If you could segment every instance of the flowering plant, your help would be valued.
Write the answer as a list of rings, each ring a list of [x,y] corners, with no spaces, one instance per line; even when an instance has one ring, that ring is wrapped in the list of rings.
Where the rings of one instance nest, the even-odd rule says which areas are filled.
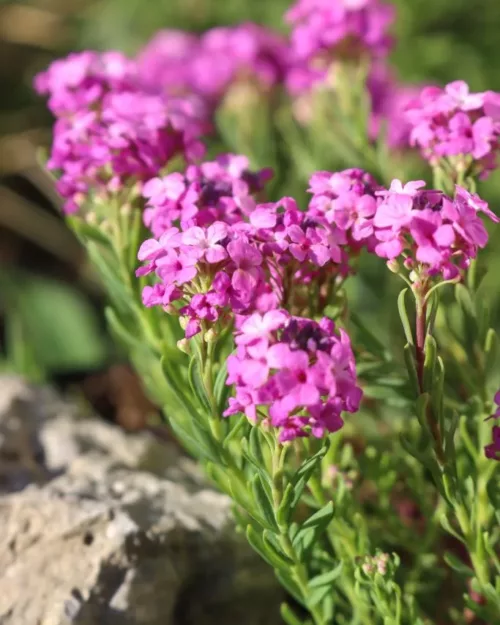
[[[485,298],[485,277],[479,253],[488,243],[487,221],[493,227],[500,220],[477,193],[476,181],[495,171],[500,144],[499,93],[473,94],[462,81],[440,88],[396,84],[387,62],[393,9],[380,0],[298,0],[286,14],[292,31],[288,39],[253,24],[213,30],[199,37],[176,31],[163,31],[133,60],[117,52],[76,54],[54,63],[35,80],[57,120],[48,168],[55,171],[69,222],[84,243],[110,294],[107,318],[178,439],[203,466],[210,479],[233,500],[236,521],[252,546],[273,568],[289,597],[281,612],[286,625],[500,623],[499,491],[500,427],[489,422],[499,417],[498,339]],[[389,319],[372,317],[377,295],[399,313],[401,333]],[[228,151],[213,157],[214,147],[223,143]],[[433,177],[432,189],[419,177]],[[438,589],[449,583],[446,598]]]

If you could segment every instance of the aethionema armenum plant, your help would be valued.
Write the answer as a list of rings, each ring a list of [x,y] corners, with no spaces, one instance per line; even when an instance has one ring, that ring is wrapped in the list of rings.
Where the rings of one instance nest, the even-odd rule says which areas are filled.
[[[291,32],[288,39],[254,24],[214,29],[199,36],[172,30],[162,31],[133,59],[116,52],[80,52],[55,62],[36,78],[36,89],[47,96],[56,121],[49,169],[54,170],[69,222],[83,241],[109,292],[108,320],[180,442],[200,463],[211,481],[234,501],[234,518],[252,546],[275,571],[289,598],[281,608],[287,625],[500,624],[499,491],[500,428],[489,420],[500,417],[498,340],[485,289],[486,261],[477,253],[489,243],[485,221],[494,228],[499,219],[478,194],[475,183],[496,171],[500,131],[500,93],[471,93],[463,81],[440,88],[397,84],[387,59],[391,46],[392,7],[376,0],[300,0],[286,13]],[[398,310],[402,326],[386,322]]]

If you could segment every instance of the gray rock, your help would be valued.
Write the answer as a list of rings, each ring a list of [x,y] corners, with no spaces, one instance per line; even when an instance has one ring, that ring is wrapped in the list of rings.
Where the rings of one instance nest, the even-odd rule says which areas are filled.
[[[36,482],[0,497],[0,625],[236,625],[270,625],[278,622],[278,606],[281,596],[270,570],[236,533],[230,517],[230,500],[205,485],[194,464],[171,445],[164,445],[148,434],[125,434],[117,428],[94,419],[78,417],[78,411],[47,390],[39,391],[0,378],[0,432],[4,432],[4,449],[25,449],[18,461],[29,455],[37,468],[27,472],[24,477],[37,476]]]

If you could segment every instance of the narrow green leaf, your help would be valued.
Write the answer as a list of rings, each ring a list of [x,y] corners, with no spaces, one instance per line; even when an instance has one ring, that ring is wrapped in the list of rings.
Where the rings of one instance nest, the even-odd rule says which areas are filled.
[[[192,456],[199,459],[210,460],[218,464],[218,457],[213,455],[210,449],[205,448],[202,443],[193,436],[194,435],[174,419],[168,421],[172,429],[179,440]]]
[[[307,476],[307,480],[314,469],[323,458],[326,454],[328,450],[330,445],[330,441],[326,438],[323,446],[312,456],[304,463],[301,466],[297,471],[294,477],[294,482],[299,480],[302,476]]]
[[[134,349],[138,347],[143,347],[143,343],[137,332],[133,332],[128,331],[120,320],[115,310],[110,307],[105,307],[105,314],[106,320],[111,330],[123,345],[128,349]]]
[[[232,386],[226,384],[227,376],[227,359],[221,366],[217,374],[214,385],[214,395],[220,414],[222,414],[226,408],[229,395],[230,395],[232,390]]]
[[[425,353],[424,366],[423,385],[426,392],[431,392],[433,386],[435,374],[437,351],[437,345],[435,339],[428,334],[425,340],[424,355]]]
[[[223,444],[224,448],[228,448],[230,443],[234,440],[238,438],[240,434],[242,438],[245,433],[246,428],[251,427],[246,418],[242,415],[235,415],[231,417],[228,417],[236,422],[224,439]]]
[[[444,514],[439,518],[440,523],[443,528],[447,532],[461,542],[465,544],[464,539],[451,525],[449,520],[445,514]]]
[[[257,427],[252,427],[249,436],[249,443],[248,450],[251,457],[255,464],[260,467],[264,469],[265,467],[265,461],[262,450],[262,445],[265,444],[259,428]]]
[[[309,588],[316,588],[324,586],[330,587],[333,583],[340,575],[342,571],[343,566],[343,562],[341,560],[333,569],[314,578],[309,582]]]
[[[162,357],[160,361],[163,374],[166,381],[169,387],[175,395],[178,401],[191,416],[196,421],[203,422],[203,418],[193,405],[190,398],[184,393],[182,380],[178,380],[177,376],[179,372],[179,368],[173,368],[165,357]]]
[[[452,553],[447,551],[444,554],[444,559],[447,564],[456,572],[465,577],[473,577],[475,574],[471,568],[465,564],[456,556]]]
[[[292,504],[294,497],[294,488],[292,484],[288,484],[286,488],[281,502],[276,512],[276,518],[279,526],[288,526],[291,516],[293,512]]]
[[[475,318],[475,307],[468,289],[462,284],[458,283],[455,287],[455,296],[457,301],[460,305],[467,317]]]
[[[304,561],[315,544],[316,538],[317,533],[316,528],[312,528],[304,529],[301,528],[295,536],[292,542],[293,546],[297,553],[301,561]]]
[[[278,570],[288,570],[293,563],[290,559],[277,551],[273,545],[262,536],[250,525],[248,525],[246,532],[247,540],[255,551],[269,564],[274,568]]]
[[[282,603],[280,607],[280,614],[286,625],[303,625],[303,622],[297,617],[288,604]]]
[[[275,572],[277,578],[280,583],[297,602],[305,608],[306,608],[306,604],[299,587],[295,581],[292,577],[291,574],[284,570],[276,569]]]
[[[263,516],[266,523],[266,528],[274,531],[278,531],[278,528],[274,512],[272,503],[268,496],[261,477],[260,474],[256,474],[252,480],[252,491],[259,510]]]
[[[331,593],[331,588],[328,586],[322,586],[314,589],[308,596],[307,601],[308,608],[314,608],[324,600],[329,593]]]
[[[404,348],[404,357],[410,383],[413,390],[416,395],[420,394],[420,390],[417,373],[415,359],[415,350],[413,346],[407,343]]]
[[[323,529],[328,526],[334,515],[334,506],[332,500],[324,506],[307,519],[302,525],[301,528],[302,529],[314,528],[320,530],[320,528]]]
[[[273,554],[273,558],[276,562],[280,562],[281,564],[279,568],[288,568],[294,565],[294,561],[285,554],[275,543],[274,539],[274,534],[268,530],[264,530],[262,536],[264,544],[269,552]]]
[[[369,350],[369,352],[383,360],[387,359],[387,351],[386,347],[366,326],[359,316],[351,311],[349,317],[353,324],[355,325],[359,332],[361,341],[365,347]]]
[[[405,299],[408,288],[404,288],[399,294],[397,302],[399,314],[407,342],[411,345],[414,345],[413,335],[410,322],[408,316],[406,308],[406,304]]]
[[[496,374],[499,351],[499,341],[498,334],[491,328],[489,328],[486,334],[484,349],[485,355],[485,365],[484,367],[487,378],[491,377],[492,373]]]
[[[207,394],[201,373],[199,361],[197,357],[193,356],[189,364],[188,373],[188,378],[192,392],[197,399],[202,409],[210,416],[211,408],[210,401]]]
[[[75,231],[79,238],[83,240],[86,245],[87,240],[93,241],[101,245],[105,245],[106,247],[110,247],[110,239],[99,228],[88,223],[81,218],[67,217],[72,229]]]
[[[444,388],[445,372],[444,363],[441,357],[438,357],[436,361],[435,373],[435,377],[431,394],[431,401],[434,415],[435,415],[438,421],[441,433],[443,432],[445,427],[444,418],[444,410],[443,406],[444,402]]]

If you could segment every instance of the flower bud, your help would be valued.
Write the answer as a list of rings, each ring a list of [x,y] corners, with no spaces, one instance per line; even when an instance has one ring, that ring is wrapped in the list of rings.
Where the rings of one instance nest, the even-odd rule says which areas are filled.
[[[387,266],[390,271],[396,274],[399,273],[400,269],[400,265],[397,259],[392,259],[388,261],[387,262]]]
[[[210,343],[214,343],[217,339],[217,335],[215,331],[211,328],[204,334],[204,338],[205,342]]]
[[[188,355],[190,355],[191,351],[191,348],[188,339],[184,338],[177,341],[177,348],[182,352]]]
[[[186,329],[189,322],[189,317],[185,316],[181,316],[179,319],[179,321],[180,325],[183,330],[187,330]]]

